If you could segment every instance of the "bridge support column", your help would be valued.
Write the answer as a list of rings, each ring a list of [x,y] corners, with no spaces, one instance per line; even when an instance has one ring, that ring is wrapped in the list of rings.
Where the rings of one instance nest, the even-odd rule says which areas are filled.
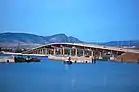
[[[43,48],[43,53],[45,56],[45,48]]]
[[[94,54],[93,50],[91,50],[91,54],[92,58],[94,58]]]
[[[39,48],[37,51],[37,54],[40,54],[41,52],[41,50]]]
[[[36,55],[37,51],[36,50],[33,51]]]
[[[38,54],[40,54],[41,53],[41,49],[38,49],[37,55]]]
[[[34,50],[35,54],[37,54],[37,50]]]
[[[43,49],[41,49],[41,53],[39,54],[43,54]]]
[[[85,49],[82,49],[82,56],[85,56]]]
[[[42,50],[41,54],[45,54],[44,53],[43,47],[42,49],[41,52]]]
[[[53,53],[55,56],[56,54],[56,48],[54,46]]]
[[[117,58],[118,56],[118,50],[117,52]]]
[[[49,47],[48,52],[48,54],[51,54],[51,51]]]
[[[38,54],[42,54],[42,49],[40,49],[40,53]]]
[[[45,53],[47,56],[47,52],[48,52],[46,47],[45,49]]]
[[[42,54],[43,53],[43,49],[40,49],[40,53],[38,54]]]
[[[75,48],[75,56],[79,55],[78,54],[78,50],[79,49]]]
[[[62,54],[64,57],[65,53],[65,49],[66,48],[62,47],[62,52],[63,52]]]
[[[60,48],[60,55],[62,55],[62,48]]]
[[[72,48],[70,48],[70,57],[72,54]]]
[[[111,49],[111,57],[113,55],[113,51]]]
[[[102,59],[102,52],[100,51],[99,55],[99,59]]]
[[[32,49],[32,53],[35,54],[35,53]]]
[[[49,53],[49,49],[47,47],[46,50],[47,56]]]
[[[37,48],[35,52],[36,52],[37,55],[38,51]]]
[[[39,54],[40,52],[39,48],[38,50],[37,48],[37,53],[35,54]]]
[[[45,51],[43,47],[42,52],[42,54],[45,54]]]

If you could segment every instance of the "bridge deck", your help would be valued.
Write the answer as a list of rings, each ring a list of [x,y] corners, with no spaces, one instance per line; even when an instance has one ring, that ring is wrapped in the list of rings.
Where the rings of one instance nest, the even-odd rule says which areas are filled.
[[[77,46],[88,48],[95,48],[105,50],[110,50],[122,52],[128,52],[139,53],[139,50],[129,49],[121,48],[117,47],[113,47],[100,45],[90,44],[76,43],[51,43],[49,44],[43,45],[32,49],[32,50],[45,47],[50,46],[51,46],[55,45],[53,46],[58,45],[64,45]]]

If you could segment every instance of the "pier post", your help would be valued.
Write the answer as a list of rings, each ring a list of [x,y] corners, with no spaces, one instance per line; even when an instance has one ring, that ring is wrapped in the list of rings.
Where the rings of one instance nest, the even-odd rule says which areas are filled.
[[[91,55],[94,59],[94,53],[92,49],[91,50]]]
[[[41,50],[41,54],[43,54],[43,47]]]
[[[38,49],[38,54],[41,54],[41,49]]]
[[[53,49],[49,50],[51,51],[51,56],[53,53]]]
[[[39,53],[38,54],[42,53],[41,52],[41,49],[38,49]]]
[[[72,54],[72,48],[70,48],[70,57]]]
[[[100,51],[99,55],[99,59],[102,59],[102,52]]]
[[[41,50],[41,54],[43,54],[43,47]]]
[[[40,53],[39,52],[38,48],[37,50],[36,48],[36,54]]]
[[[48,52],[46,47],[45,49],[45,53],[47,56],[47,52]]]
[[[62,48],[60,48],[60,55],[62,55]]]
[[[117,57],[118,55],[118,50],[117,52]]]
[[[54,46],[53,53],[55,56],[56,54],[56,48]]]
[[[35,52],[36,51],[32,50],[32,53],[35,54]]]
[[[113,51],[111,49],[111,55],[113,55]]]
[[[75,56],[79,55],[78,54],[78,50],[79,49],[75,48]]]
[[[45,49],[47,50],[47,55],[49,55],[49,48]]]
[[[41,53],[41,49],[38,49],[38,53],[36,54],[40,54]]]
[[[45,48],[43,48],[43,53],[45,56]]]
[[[42,48],[42,54],[44,54],[44,48]]]
[[[34,50],[35,54],[37,54],[37,50]]]
[[[35,54],[37,54],[37,50],[34,50]]]
[[[49,47],[48,54],[51,54],[51,51]]]
[[[83,56],[85,56],[85,49],[83,49]]]
[[[41,53],[40,52],[39,48],[38,50],[37,48],[37,54]]]
[[[41,54],[41,49],[39,49],[39,53],[37,54]]]
[[[63,51],[62,55],[65,55],[65,49],[66,48],[62,47],[62,53]]]
[[[39,54],[43,54],[43,49],[39,50],[42,52]]]

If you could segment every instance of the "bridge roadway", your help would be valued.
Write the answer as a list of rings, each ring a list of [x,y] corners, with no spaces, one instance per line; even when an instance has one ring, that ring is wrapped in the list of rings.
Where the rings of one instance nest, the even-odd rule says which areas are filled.
[[[139,53],[139,50],[130,49],[115,47],[107,46],[99,45],[91,44],[77,43],[48,43],[50,44],[46,44],[35,48],[30,49],[32,50],[42,48],[48,46],[62,45],[65,45],[76,46],[74,47],[78,46],[76,47],[80,46],[78,47],[92,48],[100,49],[104,50],[108,50],[122,52],[128,52],[135,53]],[[26,53],[27,52],[31,50],[29,50],[24,53]]]

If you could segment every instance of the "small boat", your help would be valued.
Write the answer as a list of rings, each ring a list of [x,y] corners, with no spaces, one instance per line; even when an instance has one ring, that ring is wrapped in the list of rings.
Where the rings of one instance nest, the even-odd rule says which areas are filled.
[[[72,64],[71,57],[69,57],[67,61],[64,61],[64,64],[68,64],[68,65]]]
[[[64,64],[68,64],[68,65],[72,64],[72,61],[64,61]]]

